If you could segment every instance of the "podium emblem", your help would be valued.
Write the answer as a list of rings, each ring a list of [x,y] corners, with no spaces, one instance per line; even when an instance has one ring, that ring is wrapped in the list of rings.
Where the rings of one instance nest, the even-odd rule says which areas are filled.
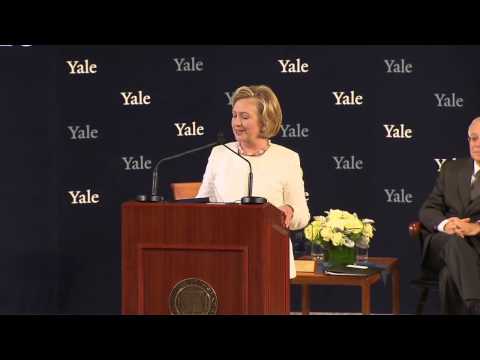
[[[171,291],[169,301],[170,309],[170,313],[176,315],[198,315],[217,314],[218,302],[217,296],[213,288],[209,284],[202,280],[197,278],[189,278],[181,281],[176,284]]]

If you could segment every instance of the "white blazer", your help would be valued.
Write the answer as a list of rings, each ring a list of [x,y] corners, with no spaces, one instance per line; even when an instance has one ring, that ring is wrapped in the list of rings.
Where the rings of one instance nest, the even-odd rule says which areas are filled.
[[[272,205],[279,207],[288,204],[295,210],[290,226],[291,230],[301,229],[307,225],[310,219],[310,213],[306,202],[303,178],[303,172],[300,165],[299,154],[283,146],[271,143],[267,151],[259,156],[244,156],[251,162],[253,175],[252,196],[258,196],[265,197]],[[197,197],[208,197],[213,202],[234,202],[239,200],[244,196],[248,195],[248,178],[249,168],[246,162],[222,146],[217,146],[212,149]],[[291,242],[290,243],[290,278],[294,278],[296,273]],[[238,151],[238,142],[231,142],[226,145],[236,152]]]

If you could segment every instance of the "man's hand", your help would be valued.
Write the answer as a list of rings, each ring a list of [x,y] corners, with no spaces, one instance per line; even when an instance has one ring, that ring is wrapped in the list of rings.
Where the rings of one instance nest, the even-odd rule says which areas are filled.
[[[452,235],[456,233],[457,226],[457,222],[461,221],[461,219],[457,217],[452,217],[452,219],[451,217],[445,226],[444,225],[444,230],[447,234]]]
[[[466,219],[462,219],[455,221],[455,234],[463,238],[466,236],[475,236],[479,234],[480,232],[480,224],[470,222],[470,218],[464,218]]]
[[[471,218],[466,218],[460,219],[456,217],[452,217],[454,218],[449,219],[448,223],[445,225],[444,230],[447,234],[453,235],[457,235],[462,238],[466,236],[477,236],[480,232],[480,224],[470,222]]]

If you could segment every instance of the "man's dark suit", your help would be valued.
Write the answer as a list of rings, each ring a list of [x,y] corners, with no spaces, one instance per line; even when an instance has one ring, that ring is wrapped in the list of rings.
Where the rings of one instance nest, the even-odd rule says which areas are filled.
[[[459,159],[454,161],[446,161],[443,165],[433,190],[421,208],[419,215],[424,228],[422,232],[423,243],[422,262],[424,267],[439,273],[440,294],[443,313],[462,313],[466,311],[465,304],[471,300],[480,299],[480,236],[461,238],[455,235],[450,235],[437,231],[437,226],[444,220],[451,217],[470,218],[472,222],[480,221],[480,196],[470,201],[471,181],[474,169],[473,159]]]

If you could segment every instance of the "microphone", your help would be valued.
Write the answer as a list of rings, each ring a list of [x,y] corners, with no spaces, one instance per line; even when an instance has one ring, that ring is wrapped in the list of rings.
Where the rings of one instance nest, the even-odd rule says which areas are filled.
[[[261,197],[252,196],[252,192],[253,176],[252,169],[250,161],[229,147],[225,145],[223,140],[220,144],[247,162],[249,166],[248,190],[248,196],[242,197],[241,199],[241,203],[246,205],[251,204],[263,204],[267,202],[267,198]],[[220,141],[225,139],[219,138]]]
[[[212,147],[216,145],[224,144],[225,140],[222,133],[218,133],[217,137],[217,141],[189,150],[185,151],[181,153],[163,158],[158,161],[155,166],[153,171],[152,188],[152,195],[146,195],[142,194],[136,196],[136,200],[142,202],[160,202],[165,201],[163,196],[158,194],[158,173],[159,165],[167,161],[179,158],[189,154],[193,153]]]

